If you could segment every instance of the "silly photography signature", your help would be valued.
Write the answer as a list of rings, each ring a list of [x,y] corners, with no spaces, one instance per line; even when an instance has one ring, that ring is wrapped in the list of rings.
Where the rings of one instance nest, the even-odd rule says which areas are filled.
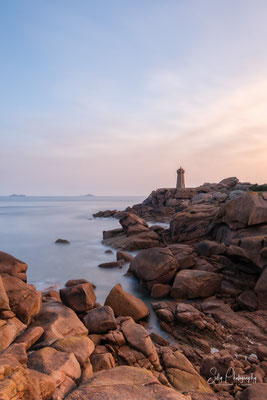
[[[238,384],[249,385],[257,383],[257,377],[252,373],[248,375],[244,375],[236,374],[236,373],[233,367],[228,368],[228,369],[225,374],[226,375],[222,375],[218,372],[216,367],[212,367],[210,370],[211,375],[208,379],[207,381],[210,385],[213,384],[218,384],[216,385],[225,384]]]

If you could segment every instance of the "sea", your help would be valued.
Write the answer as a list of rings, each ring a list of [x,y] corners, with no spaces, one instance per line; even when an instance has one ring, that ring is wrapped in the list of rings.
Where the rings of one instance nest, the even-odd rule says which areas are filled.
[[[116,218],[94,218],[93,214],[100,210],[123,210],[127,207],[143,201],[145,197],[88,196],[66,197],[27,197],[0,197],[0,250],[8,253],[28,264],[27,278],[29,283],[33,283],[38,290],[44,290],[51,288],[58,290],[70,279],[78,279],[83,278],[93,283],[96,287],[95,292],[99,303],[104,304],[106,297],[114,285],[120,283],[124,290],[140,298],[150,306],[151,299],[148,293],[133,276],[127,275],[128,263],[121,268],[114,268],[104,269],[97,266],[101,263],[116,260],[116,251],[110,248],[114,254],[104,253],[109,247],[102,245],[102,231],[121,227]],[[147,329],[157,331],[166,337],[165,333],[160,330],[155,316],[153,311],[147,325]],[[58,238],[69,240],[70,245],[54,244]]]

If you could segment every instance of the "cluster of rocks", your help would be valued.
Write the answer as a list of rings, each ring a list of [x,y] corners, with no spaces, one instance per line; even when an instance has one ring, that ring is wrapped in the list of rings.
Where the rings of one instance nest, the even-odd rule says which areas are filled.
[[[161,222],[169,222],[170,220],[177,212],[186,211],[193,213],[199,212],[201,209],[205,210],[204,204],[210,205],[210,210],[216,211],[220,205],[232,199],[242,197],[252,186],[252,184],[245,182],[241,182],[235,177],[230,178],[227,178],[218,183],[207,183],[195,188],[162,188],[152,191],[150,195],[140,204],[137,204],[132,207],[128,207],[123,211],[112,210],[100,211],[93,216],[96,217],[106,218],[111,217],[120,218],[124,215],[122,214],[131,212],[135,213],[148,221]]]
[[[212,369],[217,371],[220,377],[226,377],[229,371],[244,378],[242,382],[233,376],[222,385],[217,375],[213,385],[217,394],[206,398],[245,399],[266,399],[267,384],[267,193],[249,192],[250,184],[240,182],[235,178],[229,178],[217,184],[205,184],[195,189],[160,189],[152,193],[144,202],[123,213],[120,217],[121,228],[103,233],[103,243],[124,250],[140,250],[131,262],[129,272],[135,275],[153,298],[166,298],[158,303],[151,303],[163,329],[173,336],[178,347],[188,358],[205,379],[211,379]],[[173,211],[169,213],[169,228],[155,225],[149,226],[142,216],[149,219],[158,213],[156,220],[161,220],[164,212],[171,207]],[[248,376],[255,378],[254,384],[245,390]],[[183,192],[183,198],[179,197]]]
[[[149,335],[140,321],[148,316],[150,310],[141,300],[125,292],[120,285],[116,285],[109,294],[103,307],[97,303],[93,285],[84,279],[68,281],[60,291],[50,290],[42,293],[36,290],[33,285],[27,284],[26,275],[27,265],[6,253],[0,252],[0,396],[1,400],[58,400],[62,399],[73,400],[88,399],[92,400],[145,399],[193,400],[205,394],[213,395],[213,389],[199,373],[177,345],[171,345],[163,338],[155,334]]]

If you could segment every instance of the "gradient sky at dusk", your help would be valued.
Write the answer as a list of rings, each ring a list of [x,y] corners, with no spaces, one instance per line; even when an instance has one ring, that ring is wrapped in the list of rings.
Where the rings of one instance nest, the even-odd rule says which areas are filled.
[[[186,169],[186,185],[195,186],[207,181],[215,182],[229,176],[238,176],[241,180],[262,183],[267,180],[267,0],[14,0],[0,1],[0,194],[21,193],[32,195],[76,195],[88,193],[103,195],[144,195],[159,187],[171,187],[175,185],[177,167],[181,165]]]

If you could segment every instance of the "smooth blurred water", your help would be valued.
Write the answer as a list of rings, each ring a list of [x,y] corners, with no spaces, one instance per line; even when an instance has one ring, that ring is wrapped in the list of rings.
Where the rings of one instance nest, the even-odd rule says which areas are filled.
[[[122,284],[123,289],[141,298],[149,304],[150,300],[149,294],[142,288],[137,280],[130,276],[124,276],[128,268],[127,264],[123,268],[101,269],[98,264],[116,259],[115,250],[113,254],[104,254],[107,247],[102,245],[102,231],[120,227],[118,220],[113,218],[93,219],[92,214],[100,210],[113,209],[122,210],[129,206],[141,202],[144,198],[136,197],[0,197],[0,250],[9,253],[28,264],[28,282],[34,284],[40,291],[54,284],[56,289],[62,287],[67,280],[72,279],[85,278],[96,285],[96,291],[97,301],[103,304],[107,295],[113,286],[118,283]],[[57,238],[70,240],[71,245],[60,245],[54,243]],[[156,328],[157,322],[153,313],[149,323]]]

